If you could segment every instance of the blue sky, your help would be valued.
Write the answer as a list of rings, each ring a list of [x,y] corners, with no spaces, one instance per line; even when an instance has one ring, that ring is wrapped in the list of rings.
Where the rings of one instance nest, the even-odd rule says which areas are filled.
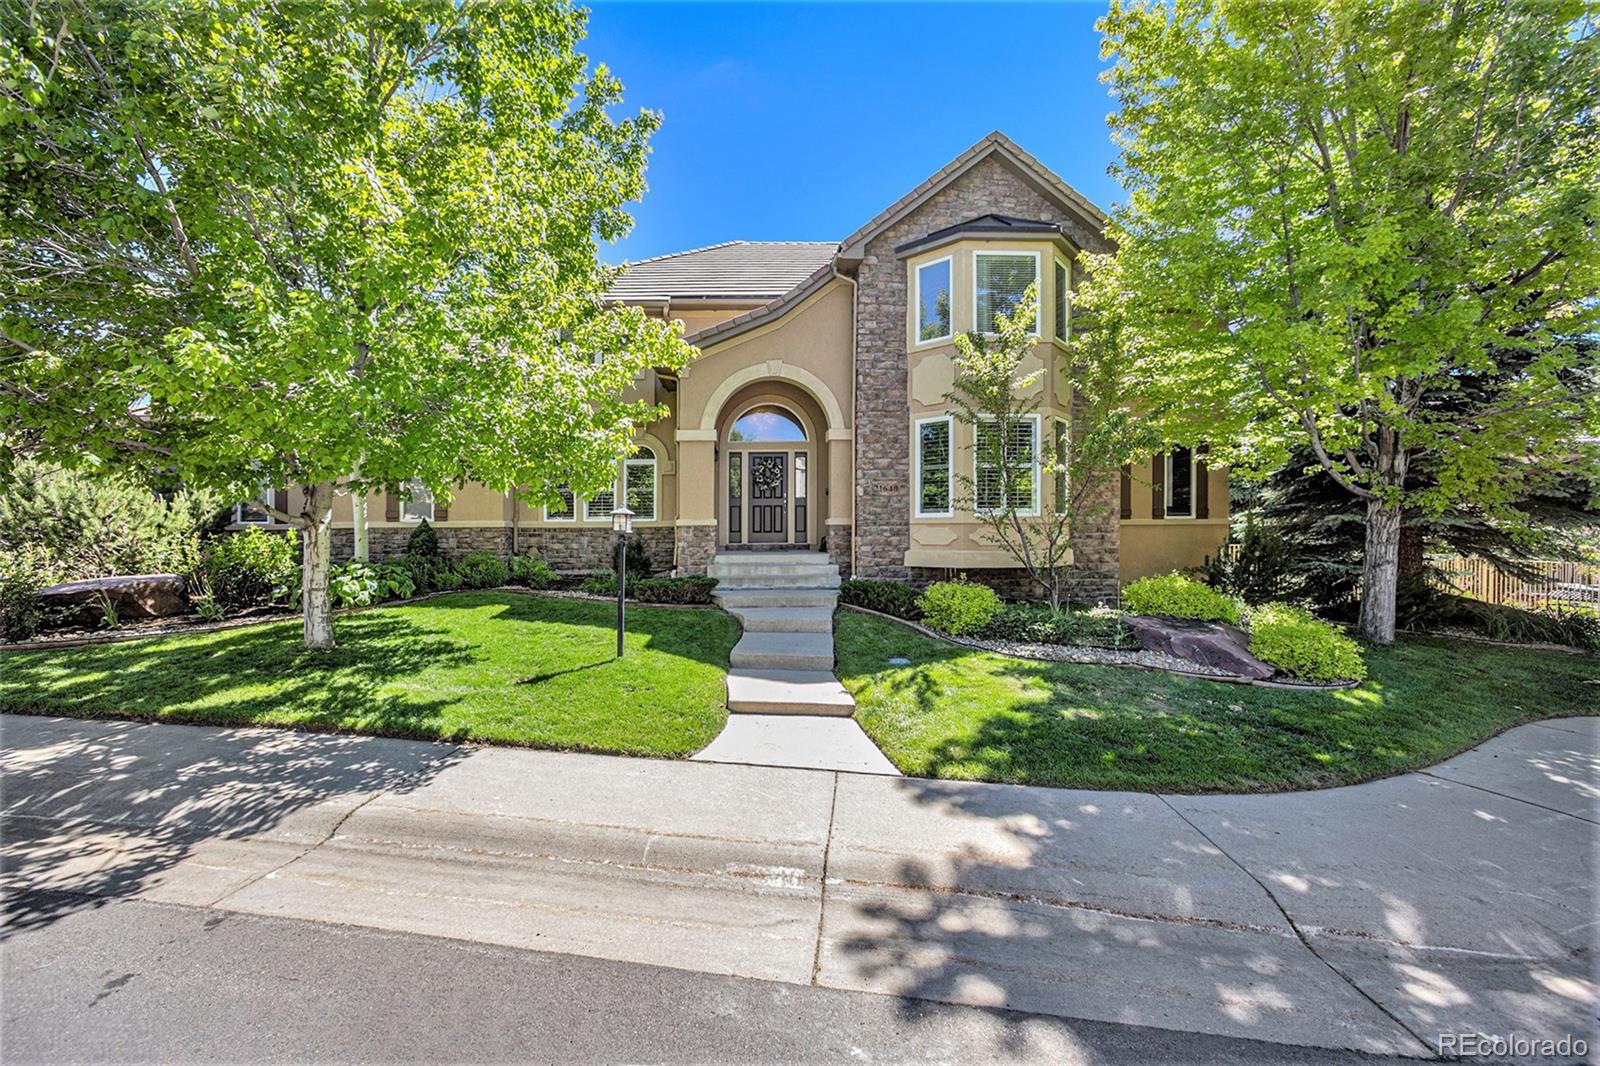
[[[1103,4],[678,4],[591,1],[590,32],[582,50],[621,77],[629,111],[643,106],[663,113],[663,126],[653,140],[646,198],[633,209],[638,224],[627,239],[601,251],[605,261],[618,262],[729,240],[838,240],[991,130],[1000,129],[1104,209],[1121,195],[1106,169],[1114,154],[1104,120],[1112,104],[1097,76],[1102,67],[1094,24]]]

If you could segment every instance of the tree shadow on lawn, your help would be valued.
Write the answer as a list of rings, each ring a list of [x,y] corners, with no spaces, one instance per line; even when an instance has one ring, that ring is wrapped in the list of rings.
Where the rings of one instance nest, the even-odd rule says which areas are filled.
[[[882,671],[867,683],[891,704],[904,708],[901,719],[880,728],[907,736],[901,769],[923,776],[1069,787],[1180,793],[1277,791],[1322,788],[1383,776],[1454,754],[1464,744],[1451,742],[1458,733],[1470,744],[1497,730],[1493,723],[1463,726],[1469,711],[1455,706],[1456,722],[1424,711],[1392,674],[1396,664],[1378,660],[1368,681],[1357,689],[1302,692],[1247,686],[1127,668],[1006,659],[954,646],[917,647],[912,667]],[[946,669],[959,672],[971,695],[953,688]]]
[[[731,649],[740,633],[735,619],[720,610],[628,603],[625,624],[628,650],[646,650],[728,669]],[[594,631],[596,647],[609,650],[614,654],[588,662],[588,666],[599,666],[614,661],[615,603],[545,595],[535,592],[486,591],[454,594],[427,601],[427,607],[478,610],[488,607],[499,608],[485,617],[537,626],[554,624]],[[581,668],[573,667],[534,676],[527,680],[541,680]]]
[[[451,746],[343,735],[294,733],[278,729],[217,729],[107,721],[21,716],[5,718],[0,767],[4,774],[1,880],[7,901],[0,939],[48,925],[67,914],[161,887],[185,858],[197,857],[179,880],[181,903],[208,904],[309,849],[331,833],[344,813],[377,792],[415,790],[464,757],[464,750]],[[272,850],[262,844],[249,854],[225,842],[285,829]],[[329,811],[310,810],[329,799],[342,801]],[[284,823],[304,812],[308,820],[289,827]]]
[[[196,636],[166,637],[97,646],[8,653],[0,661],[0,711],[91,715],[215,725],[269,724],[311,730],[345,728],[388,735],[447,740],[461,738],[462,729],[444,730],[439,718],[449,699],[393,691],[385,686],[427,669],[465,666],[475,661],[475,650],[465,641],[392,612],[370,612],[339,618],[335,649],[310,651],[300,644],[298,623],[277,623]]]

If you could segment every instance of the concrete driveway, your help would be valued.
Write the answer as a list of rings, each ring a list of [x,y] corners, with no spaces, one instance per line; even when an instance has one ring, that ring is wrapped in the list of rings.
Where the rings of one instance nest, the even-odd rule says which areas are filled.
[[[1567,719],[1524,726],[1429,771],[1351,788],[1277,796],[1191,797],[977,785],[817,771],[628,759],[301,734],[4,716],[0,719],[8,936],[119,897],[362,927],[900,997],[907,1011],[928,1000],[1322,1048],[1428,1056],[1442,1032],[1593,1037],[1597,999],[1593,972],[1595,830],[1600,823],[1600,719]]]

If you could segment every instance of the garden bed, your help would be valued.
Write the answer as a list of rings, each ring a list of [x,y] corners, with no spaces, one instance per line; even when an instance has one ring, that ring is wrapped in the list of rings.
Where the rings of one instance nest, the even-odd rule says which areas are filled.
[[[908,628],[925,637],[954,645],[1025,660],[1136,668],[1161,671],[1175,675],[1242,685],[1252,685],[1293,690],[1328,691],[1355,687],[1359,682],[1342,682],[1327,684],[1295,681],[1279,677],[1263,680],[1250,678],[1168,654],[1138,647],[1112,648],[1094,645],[1051,644],[958,637],[940,633],[920,623],[855,605],[842,604],[841,609],[881,618]]]

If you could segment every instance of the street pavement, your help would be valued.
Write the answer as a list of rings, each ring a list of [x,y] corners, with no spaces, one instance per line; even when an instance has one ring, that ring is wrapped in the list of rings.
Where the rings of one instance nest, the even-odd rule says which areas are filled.
[[[293,733],[3,716],[0,728],[8,924],[3,947],[6,1059],[15,1045],[47,1058],[120,1057],[77,1042],[118,1034],[106,1005],[172,996],[186,1006],[142,1012],[127,1058],[569,1058],[663,1060],[1012,1059],[1182,1062],[1190,1049],[1222,1061],[1290,1061],[1292,1047],[1427,1057],[1441,1032],[1594,1037],[1594,839],[1600,820],[1600,720],[1570,719],[1522,726],[1428,772],[1324,792],[1242,797],[1161,796],[954,783],[819,771],[604,757]],[[241,1028],[250,1044],[205,1044],[208,1026],[156,1021],[206,1002],[205,990],[294,1016]],[[249,982],[300,980],[299,989],[359,987],[362,970],[390,975],[331,999],[375,1018],[366,1037],[315,1025],[288,986],[263,1000]],[[521,993],[551,1028],[496,1031],[489,1008]],[[244,939],[208,968],[204,932],[211,923]],[[477,1035],[440,1046],[452,1027],[426,1023],[448,1003]],[[90,1011],[83,995],[132,972]],[[700,1044],[668,1037],[706,1017]],[[173,1026],[198,1040],[187,1053],[171,1043]],[[786,1030],[772,996],[796,1010]],[[165,937],[157,959],[138,946]],[[68,1015],[88,1032],[64,1034]]]

